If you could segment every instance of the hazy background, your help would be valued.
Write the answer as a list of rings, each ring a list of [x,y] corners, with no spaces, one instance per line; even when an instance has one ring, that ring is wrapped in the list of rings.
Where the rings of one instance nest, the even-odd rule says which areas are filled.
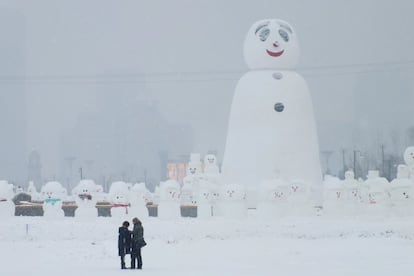
[[[238,1],[234,0],[184,1],[114,1],[97,0],[85,1],[23,1],[0,1],[0,177],[26,186],[29,179],[35,180],[39,188],[40,182],[55,179],[71,188],[79,179],[81,167],[83,176],[93,178],[101,184],[120,179],[131,181],[147,181],[151,187],[166,175],[165,164],[170,161],[185,161],[190,152],[215,152],[221,160],[223,154],[230,103],[237,81],[247,69],[242,56],[244,36],[252,23],[262,18],[281,18],[291,23],[298,33],[301,47],[301,60],[298,70],[308,82],[314,102],[319,134],[323,170],[341,176],[344,167],[357,167],[357,175],[364,176],[364,169],[377,168],[389,175],[393,173],[405,147],[414,143],[414,32],[413,2],[409,0],[383,1],[368,0],[332,1],[325,0],[303,1]]]

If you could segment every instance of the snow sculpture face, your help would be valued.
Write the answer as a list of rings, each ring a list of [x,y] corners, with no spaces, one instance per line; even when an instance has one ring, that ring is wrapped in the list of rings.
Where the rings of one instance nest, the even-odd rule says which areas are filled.
[[[293,196],[306,196],[307,194],[307,187],[305,183],[301,181],[292,181],[290,184],[290,195]]]
[[[244,187],[239,185],[233,184],[229,184],[231,185],[227,185],[223,188],[223,192],[221,194],[224,200],[229,201],[241,201],[246,199],[246,193]]]
[[[407,202],[411,202],[412,200],[412,194],[411,196],[412,191],[411,187],[401,187],[397,188],[393,188],[391,191],[391,197],[394,202],[400,202],[398,203]]]
[[[292,69],[297,65],[299,57],[299,46],[295,31],[293,29],[290,24],[282,20],[276,19],[268,19],[266,20],[261,20],[253,24],[246,37],[244,44],[244,54],[245,60],[249,68],[253,70],[262,69]]]
[[[93,200],[96,194],[100,192],[100,187],[92,180],[88,180],[84,179],[79,182],[77,186],[73,189],[72,194],[76,196],[76,199],[85,200]]]
[[[187,171],[187,176],[194,176],[200,173],[201,171],[201,169],[199,165],[191,162],[188,164]]]
[[[150,194],[144,183],[138,183],[134,185],[131,190],[131,202],[143,202],[147,203],[151,201],[150,196]]]
[[[116,182],[112,183],[109,192],[109,197],[112,203],[115,204],[128,204],[129,202],[129,197],[130,185],[124,182],[118,181],[120,182]]]
[[[211,198],[211,194],[209,190],[207,189],[201,189],[198,196],[198,199],[197,199],[199,203],[205,203],[210,202]]]
[[[260,200],[269,201],[275,202],[284,201],[286,200],[289,194],[289,190],[290,188],[288,184],[280,179],[276,179],[278,180],[265,181],[261,184],[260,189]]]
[[[212,166],[216,165],[217,159],[216,161],[216,156],[211,154],[209,154],[205,156],[204,161],[205,165],[208,166]]]
[[[179,201],[180,199],[180,187],[178,182],[174,180],[167,180],[167,181],[163,183],[160,189],[160,200],[163,201]]]
[[[47,182],[41,189],[41,194],[44,200],[57,199],[62,200],[65,198],[66,198],[67,193],[66,189],[62,187],[62,185],[58,182]]]
[[[407,165],[411,167],[412,166],[414,166],[414,147],[409,147],[405,150],[404,155],[404,160],[406,164]]]

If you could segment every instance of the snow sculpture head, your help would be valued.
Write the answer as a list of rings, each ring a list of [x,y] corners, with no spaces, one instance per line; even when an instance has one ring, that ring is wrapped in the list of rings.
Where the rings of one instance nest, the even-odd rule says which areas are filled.
[[[187,176],[195,176],[201,173],[201,167],[200,154],[196,153],[192,153],[190,156],[190,160],[187,167]]]
[[[61,200],[65,199],[67,195],[67,192],[65,188],[58,182],[53,181],[51,182],[47,182],[41,189],[41,194],[44,200],[58,199]]]
[[[205,203],[209,203],[211,200],[211,192],[210,190],[205,188],[201,188],[198,194],[197,201],[197,203],[201,204]]]
[[[404,160],[407,165],[411,167],[412,166],[414,166],[414,147],[409,147],[405,150],[404,155]]]
[[[249,68],[253,70],[262,69],[292,69],[297,65],[299,57],[299,47],[296,33],[290,25],[290,24],[282,20],[276,19],[266,19],[254,23],[248,32],[244,44],[244,58]]]
[[[244,187],[240,185],[234,184],[230,184],[223,187],[223,191],[221,193],[223,199],[227,201],[242,201],[246,199],[246,192]]]
[[[121,181],[116,182],[112,183],[109,192],[109,196],[111,203],[116,204],[128,204],[129,202],[129,194],[131,187],[131,185]]]
[[[101,186],[96,184],[93,180],[92,180],[85,179],[80,181],[76,187],[72,190],[72,194],[74,195],[76,200],[96,200],[96,194],[100,193],[101,191]]]
[[[166,182],[162,183],[162,184],[160,188],[160,201],[180,201],[180,186],[178,182],[174,180],[167,180]]]
[[[217,161],[216,156],[212,154],[209,154],[204,157],[204,164],[207,166],[215,166]]]
[[[352,170],[349,170],[345,172],[345,176],[344,174],[346,180],[354,179],[355,178],[354,173]]]
[[[262,201],[278,202],[282,202],[286,200],[288,196],[290,191],[289,190],[290,188],[287,182],[286,182],[281,179],[273,179],[275,180],[263,181],[260,186],[259,199]]]
[[[151,196],[149,191],[146,187],[145,183],[137,183],[132,187],[131,192],[131,202],[137,203],[138,202],[143,202],[147,203],[151,201]]]

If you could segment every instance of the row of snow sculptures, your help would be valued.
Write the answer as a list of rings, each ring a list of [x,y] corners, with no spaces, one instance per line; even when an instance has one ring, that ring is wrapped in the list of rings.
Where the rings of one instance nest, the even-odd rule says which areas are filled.
[[[180,186],[178,182],[174,180],[168,180],[160,184],[159,190],[160,194],[160,198],[158,206],[158,217],[161,219],[176,219],[181,217],[180,196]]]
[[[294,69],[298,62],[299,54],[299,48],[296,33],[287,22],[277,19],[269,19],[256,22],[249,30],[244,43],[244,58],[251,71],[247,72],[239,81],[233,98],[229,120],[227,137],[223,162],[222,172],[225,183],[236,183],[243,185],[249,189],[248,197],[252,191],[257,190],[263,180],[272,179],[275,172],[279,172],[281,178],[291,181],[297,179],[309,185],[314,193],[314,200],[321,201],[316,197],[320,192],[322,180],[319,156],[319,148],[311,98],[305,81]]]
[[[15,205],[12,200],[14,196],[13,188],[13,184],[9,184],[8,181],[0,180],[0,218],[10,217],[15,215]]]
[[[67,199],[67,191],[60,183],[55,181],[51,181],[42,186],[41,191],[41,196],[43,199],[43,216],[47,218],[64,218],[64,212],[62,208],[63,200]]]
[[[77,209],[75,211],[75,217],[80,218],[90,218],[98,216],[98,211],[96,207],[96,203],[103,198],[103,188],[101,185],[97,185],[93,180],[83,179],[78,184],[72,191],[72,195],[75,197],[75,201],[77,205]]]

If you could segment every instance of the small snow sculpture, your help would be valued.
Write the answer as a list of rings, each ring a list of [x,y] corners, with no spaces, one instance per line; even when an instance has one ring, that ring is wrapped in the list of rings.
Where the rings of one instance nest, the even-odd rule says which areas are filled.
[[[379,171],[373,170],[368,171],[367,179],[364,183],[368,190],[366,202],[368,203],[366,207],[367,214],[377,216],[377,215],[382,216],[388,215],[388,210],[390,202],[389,190],[390,186],[389,182],[384,178],[379,176]]]
[[[287,182],[280,178],[275,178],[275,179],[263,181],[260,186],[259,191],[259,198],[257,208],[259,218],[268,219],[272,219],[279,218],[285,215],[287,211],[288,205],[288,197],[290,193],[290,187]]]
[[[41,189],[41,195],[43,199],[43,207],[44,217],[49,218],[60,218],[64,217],[64,212],[62,208],[63,202],[67,196],[67,191],[60,183],[55,181],[51,181],[46,183]]]
[[[96,206],[98,199],[102,197],[102,190],[101,186],[96,184],[93,180],[83,179],[78,184],[72,191],[72,195],[75,197],[75,201],[77,205],[77,209],[75,211],[75,217],[80,218],[80,217],[85,218],[90,218],[98,216],[98,212]]]
[[[223,210],[223,214],[225,218],[236,219],[241,219],[247,217],[247,211],[246,192],[245,187],[241,185],[235,184],[228,184],[223,186],[221,194],[222,206]]]
[[[151,200],[151,195],[149,191],[146,187],[145,183],[137,183],[132,187],[130,195],[130,202],[131,206],[130,211],[131,215],[134,216],[141,218],[147,218],[149,215],[147,205]]]
[[[404,165],[399,165],[397,168],[397,178],[393,180],[390,184],[390,191],[391,201],[392,213],[396,215],[401,216],[413,215],[414,199],[414,184],[409,178],[409,168]]]
[[[111,184],[109,192],[109,198],[112,205],[111,212],[111,216],[117,218],[126,218],[129,214],[129,209],[130,205],[129,196],[131,185],[127,183],[120,181],[118,181]]]
[[[158,207],[158,217],[161,219],[176,219],[181,217],[180,198],[180,186],[178,182],[174,180],[168,180],[160,185],[160,201]]]
[[[0,218],[11,217],[15,215],[15,205],[12,200],[14,196],[13,187],[13,185],[8,183],[8,181],[6,181],[2,180],[1,182],[0,180]]]

